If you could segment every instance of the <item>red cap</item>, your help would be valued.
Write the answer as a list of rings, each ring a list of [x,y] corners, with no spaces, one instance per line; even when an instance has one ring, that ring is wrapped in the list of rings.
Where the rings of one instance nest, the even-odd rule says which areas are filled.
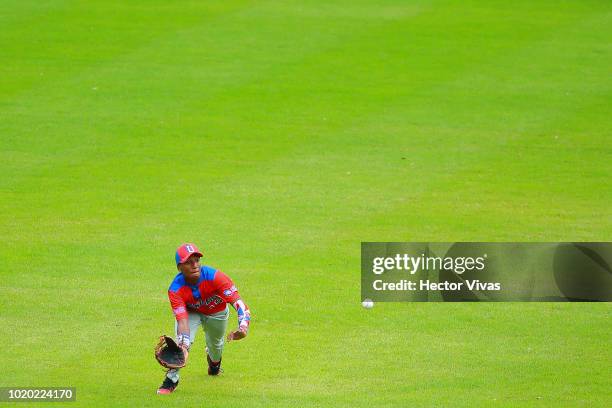
[[[195,244],[191,243],[186,243],[177,248],[175,256],[175,260],[177,265],[184,262],[192,255],[197,255],[201,257],[204,255],[200,251]]]

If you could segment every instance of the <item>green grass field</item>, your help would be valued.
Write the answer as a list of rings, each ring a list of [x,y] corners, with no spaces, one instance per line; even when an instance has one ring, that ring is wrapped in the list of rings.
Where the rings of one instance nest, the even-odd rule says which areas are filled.
[[[612,42],[612,5],[606,0],[546,1],[345,1],[64,1],[2,0],[0,10],[0,323],[7,350],[2,353],[0,386],[77,386],[77,401],[66,406],[349,407],[609,407],[612,401],[611,304],[527,303],[444,304],[386,303],[367,311],[360,306],[360,241],[603,241],[612,239]],[[175,273],[174,249],[185,240],[198,243],[205,252],[205,262],[230,274],[254,314],[249,338],[225,346],[223,377],[207,377],[201,332],[177,391],[168,397],[154,395],[163,375],[152,355],[157,336],[174,328],[165,291]]]

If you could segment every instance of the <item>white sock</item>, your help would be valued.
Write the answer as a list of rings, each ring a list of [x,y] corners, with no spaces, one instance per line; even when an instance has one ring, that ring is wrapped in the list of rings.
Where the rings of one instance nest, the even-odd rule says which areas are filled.
[[[167,378],[171,379],[174,383],[178,382],[179,379],[178,370],[174,369],[170,370],[169,370],[167,374]]]

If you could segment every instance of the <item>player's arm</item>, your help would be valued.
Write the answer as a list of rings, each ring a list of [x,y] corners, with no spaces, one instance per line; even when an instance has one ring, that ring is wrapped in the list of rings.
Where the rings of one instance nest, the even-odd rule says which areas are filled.
[[[213,281],[217,289],[217,294],[226,302],[232,305],[236,311],[238,316],[238,328],[228,334],[227,339],[229,341],[242,339],[247,335],[249,327],[251,316],[250,310],[241,298],[236,287],[230,278],[221,271],[217,270]]]
[[[227,341],[239,340],[245,337],[248,333],[250,322],[250,311],[248,307],[242,300],[243,299],[238,298],[235,302],[231,303],[235,309],[237,313],[238,319],[238,329],[229,333],[227,337]]]
[[[190,344],[190,332],[188,320],[188,315],[185,303],[181,296],[177,292],[169,291],[168,294],[173,313],[177,321],[177,332],[176,334],[177,344],[189,350]]]

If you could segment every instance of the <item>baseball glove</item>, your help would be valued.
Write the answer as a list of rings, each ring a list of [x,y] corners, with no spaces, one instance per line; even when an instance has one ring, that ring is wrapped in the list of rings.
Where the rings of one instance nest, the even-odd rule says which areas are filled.
[[[160,365],[169,369],[181,368],[185,366],[187,361],[188,352],[185,348],[178,345],[172,338],[165,335],[159,337],[159,341],[155,349],[155,356]]]

